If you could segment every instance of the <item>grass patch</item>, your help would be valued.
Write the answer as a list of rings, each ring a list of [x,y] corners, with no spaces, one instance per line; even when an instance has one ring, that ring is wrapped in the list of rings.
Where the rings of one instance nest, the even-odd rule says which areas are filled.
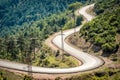
[[[23,77],[12,72],[7,71],[2,69],[0,69],[0,80],[23,80]]]
[[[108,69],[104,69],[100,71],[89,73],[87,73],[80,75],[73,76],[69,78],[64,79],[67,80],[120,80],[120,69],[110,69],[106,68]]]
[[[78,61],[68,54],[67,53],[61,54],[60,51],[56,51],[56,52],[51,50],[51,49],[46,46],[43,48],[45,48],[44,51],[39,51],[36,55],[35,60],[32,61],[32,63],[34,66],[38,66],[50,68],[67,68],[79,66]]]

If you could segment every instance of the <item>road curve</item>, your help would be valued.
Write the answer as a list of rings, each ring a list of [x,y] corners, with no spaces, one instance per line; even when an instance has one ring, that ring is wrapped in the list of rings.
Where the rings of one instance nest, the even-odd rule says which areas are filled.
[[[53,74],[60,73],[71,73],[85,71],[89,70],[94,69],[101,66],[102,64],[103,66],[104,61],[100,59],[99,58],[88,54],[84,52],[78,50],[70,46],[64,41],[64,50],[70,54],[71,55],[75,57],[79,60],[82,61],[83,64],[77,67],[69,68],[46,68],[42,67],[32,66],[32,72],[35,73],[35,72],[40,73],[55,73]],[[28,71],[28,66],[25,64],[18,63],[2,60],[0,60],[0,66],[3,67],[13,69],[24,71]],[[88,21],[92,20],[93,17],[90,15],[86,13],[86,9],[88,9],[90,7],[94,6],[94,4],[90,5],[84,7],[80,9],[79,13],[83,15]],[[57,35],[52,41],[57,47],[61,48],[61,35]],[[73,29],[69,30],[63,32],[64,36],[63,34],[63,38],[65,41],[65,38],[73,33],[74,31]],[[75,29],[77,30],[76,31],[79,31],[80,27],[79,27]]]

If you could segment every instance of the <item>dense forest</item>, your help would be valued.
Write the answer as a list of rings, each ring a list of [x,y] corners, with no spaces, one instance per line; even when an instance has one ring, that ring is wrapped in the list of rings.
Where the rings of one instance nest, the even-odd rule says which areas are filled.
[[[94,10],[98,16],[93,20],[84,25],[80,31],[80,36],[84,37],[85,40],[90,42],[94,44],[95,46],[100,47],[95,51],[98,51],[102,49],[103,53],[115,53],[117,52],[119,47],[120,47],[120,41],[118,36],[120,35],[120,13],[119,15],[120,9],[120,1],[118,0],[100,0],[102,1],[98,1],[95,5],[95,9]]]
[[[42,19],[46,17],[51,16],[51,15],[56,13],[56,14],[66,10],[69,4],[70,4],[77,1],[85,3],[84,2],[87,0],[64,0],[66,1],[62,0],[30,0],[32,1],[28,0],[0,0],[0,29],[1,27],[0,31],[0,35],[4,35],[5,34],[1,31],[4,30],[9,31],[13,28],[19,26],[23,26],[22,24],[26,23],[26,24],[30,25],[30,23],[34,22],[34,21]]]
[[[74,14],[72,10],[71,11],[71,7],[75,9],[80,8],[82,4],[82,3],[77,2],[73,4],[72,4],[67,7],[70,7],[63,12],[62,12],[55,14],[50,15],[52,16],[45,17],[41,19],[34,21],[32,21],[26,22],[26,20],[23,24],[19,25],[15,24],[14,26],[9,27],[9,25],[7,26],[1,27],[0,36],[1,36],[0,41],[0,58],[5,59],[11,60],[24,63],[31,62],[31,60],[27,61],[25,60],[28,60],[28,57],[31,57],[33,65],[35,65],[47,67],[70,67],[77,66],[77,62],[76,61],[72,62],[71,60],[73,59],[68,55],[63,55],[63,57],[61,61],[61,56],[59,51],[53,51],[44,44],[44,40],[49,37],[49,35],[53,34],[53,33],[58,31],[62,29],[64,29],[63,30],[72,28],[81,24],[82,18],[82,16],[74,16]],[[20,20],[18,19],[19,20],[15,20],[15,22]],[[74,24],[74,20],[76,21]],[[6,14],[10,14],[8,13],[6,13]],[[77,4],[77,8],[76,6]],[[4,14],[5,16],[5,12]],[[10,15],[9,17],[11,17]],[[27,56],[28,55],[30,56]]]
[[[86,41],[87,42],[88,41],[92,43],[96,46],[99,47],[96,51],[102,50],[105,53],[116,53],[120,47],[120,16],[119,11],[120,13],[120,1],[118,0],[0,0],[0,59],[5,59],[23,63],[25,63],[32,62],[29,64],[45,67],[62,67],[60,68],[66,67],[66,68],[70,67],[74,67],[78,65],[78,62],[75,60],[69,55],[65,53],[61,55],[59,50],[55,51],[54,51],[50,48],[44,44],[45,39],[46,39],[52,34],[61,30],[61,29],[64,30],[72,28],[80,25],[82,20],[83,20],[82,16],[75,16],[74,11],[79,8],[85,3],[91,3],[89,2],[99,1],[95,4],[95,8],[94,10],[95,12],[98,16],[92,21],[85,24],[81,30],[79,35],[83,37]],[[102,72],[97,72],[93,74],[89,74],[78,76],[72,77],[65,80],[79,80],[77,79],[84,80],[82,79],[89,80],[94,80],[98,79],[101,80],[120,79],[118,71],[106,71]],[[13,74],[8,73],[8,74],[4,71],[0,70],[0,79],[5,80],[9,80],[10,78],[5,77],[5,75],[9,75],[11,78]],[[26,75],[24,80],[28,80]]]

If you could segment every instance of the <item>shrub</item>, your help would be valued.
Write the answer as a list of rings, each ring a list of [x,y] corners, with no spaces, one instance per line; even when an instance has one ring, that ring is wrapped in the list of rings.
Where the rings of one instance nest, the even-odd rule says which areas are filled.
[[[106,44],[102,45],[102,48],[104,52],[108,52],[111,53],[116,51],[117,48],[118,50],[118,45],[114,43],[104,43]]]

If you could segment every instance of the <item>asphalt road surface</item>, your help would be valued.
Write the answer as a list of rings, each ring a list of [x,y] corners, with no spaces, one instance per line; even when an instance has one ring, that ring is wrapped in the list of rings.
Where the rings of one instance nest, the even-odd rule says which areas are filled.
[[[79,66],[71,68],[46,68],[42,67],[32,66],[32,72],[43,73],[55,73],[53,74],[60,73],[71,73],[85,71],[94,69],[99,67],[104,64],[104,61],[97,57],[93,56],[89,54],[76,49],[69,45],[64,41],[63,41],[64,45],[64,50],[72,56],[76,57],[78,60],[82,61],[83,64]],[[28,65],[14,62],[12,62],[4,60],[0,60],[0,66],[3,67],[12,69],[24,71],[28,71]],[[88,9],[90,7],[94,6],[94,4],[90,5],[84,7],[79,10],[79,13],[83,15],[88,21],[92,20],[93,18],[92,16],[86,13],[86,9]],[[61,34],[60,34],[56,36],[52,41],[57,47],[61,48]],[[71,30],[67,30],[63,32],[63,40],[66,40],[65,39],[65,38],[73,33],[74,33],[74,29],[69,29]],[[76,31],[79,31],[81,27],[77,27],[79,28],[76,28]]]

